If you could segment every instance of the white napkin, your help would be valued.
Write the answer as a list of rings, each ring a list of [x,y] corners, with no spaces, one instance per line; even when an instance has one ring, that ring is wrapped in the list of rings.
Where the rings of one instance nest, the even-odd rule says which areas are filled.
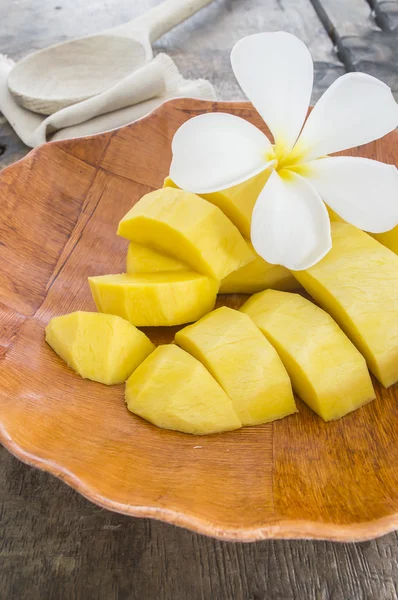
[[[111,130],[130,123],[144,116],[166,100],[179,97],[186,97],[211,100],[215,100],[215,92],[213,86],[206,80],[187,80],[182,77],[172,59],[164,54],[159,54],[151,61],[111,88],[93,97],[58,111],[47,117],[39,115],[19,106],[9,91],[7,83],[8,75],[15,63],[6,56],[0,54],[0,110],[24,143],[31,147],[35,147],[47,141],[75,138]]]

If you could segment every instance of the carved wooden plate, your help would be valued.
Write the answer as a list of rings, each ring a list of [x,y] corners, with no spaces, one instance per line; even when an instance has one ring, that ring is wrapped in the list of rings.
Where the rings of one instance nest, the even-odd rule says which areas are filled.
[[[160,430],[126,411],[123,386],[109,387],[83,380],[65,366],[44,341],[43,329],[52,316],[79,309],[94,310],[87,282],[88,275],[123,272],[127,242],[115,235],[118,221],[144,193],[161,186],[170,164],[170,142],[177,127],[193,115],[208,111],[225,111],[244,117],[261,127],[261,120],[250,104],[213,103],[183,99],[167,103],[145,119],[123,129],[90,138],[48,144],[30,153],[25,159],[4,170],[0,176],[0,440],[14,454],[26,463],[52,472],[96,504],[129,515],[156,518],[219,538],[250,541],[268,538],[318,538],[349,541],[374,537],[398,528],[398,386],[385,390],[376,383],[377,400],[343,419],[326,425],[299,400],[299,413],[274,423],[214,436],[198,437]],[[398,164],[398,136],[394,134],[351,153]],[[163,328],[149,331],[156,343],[173,340],[175,331]],[[227,295],[219,300],[237,308],[243,298]]]

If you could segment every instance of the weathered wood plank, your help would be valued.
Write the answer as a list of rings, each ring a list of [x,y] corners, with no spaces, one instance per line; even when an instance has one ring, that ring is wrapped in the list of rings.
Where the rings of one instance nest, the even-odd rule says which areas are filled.
[[[156,46],[176,57],[177,62],[189,76],[197,76],[199,72],[202,76],[212,80],[222,100],[239,100],[244,98],[231,70],[229,56],[233,44],[245,35],[262,31],[274,31],[283,30],[291,32],[301,38],[309,47],[315,62],[316,81],[313,100],[317,99],[333,80],[345,71],[338,60],[331,41],[327,35],[308,0],[252,0],[243,7],[243,3],[231,0],[219,0],[205,10],[199,13],[190,21],[183,24],[163,38]]]
[[[387,31],[396,31],[398,28],[398,4],[396,0],[369,0],[369,4],[370,4],[374,12],[376,23],[383,29]]]
[[[240,100],[245,99],[231,71],[229,56],[233,44],[242,36],[260,31],[287,30],[297,35],[309,45],[315,61],[315,83],[313,100],[317,99],[333,80],[345,71],[335,54],[332,43],[319,20],[309,0],[251,0],[247,2],[240,0],[215,0],[212,4],[165,36],[155,44],[155,52],[164,51],[173,57],[185,76],[194,78],[203,77],[211,80],[215,87],[221,100]],[[78,36],[94,33],[130,20],[157,4],[161,0],[114,0],[110,2],[102,0],[90,0],[76,4],[75,0],[26,0],[22,9],[19,3],[0,2],[0,53],[6,53],[16,61],[34,50]],[[0,143],[6,145],[6,151],[0,158],[0,168],[22,157],[28,149],[12,132],[8,125],[0,121]]]
[[[392,31],[383,31],[376,22],[374,13],[366,0],[311,0],[319,15],[323,20],[327,28],[333,27],[329,34],[334,37],[341,58],[349,70],[362,71],[380,78],[391,87],[396,97],[398,98],[398,41],[397,34]],[[388,2],[391,15],[396,14],[390,6],[397,3]]]

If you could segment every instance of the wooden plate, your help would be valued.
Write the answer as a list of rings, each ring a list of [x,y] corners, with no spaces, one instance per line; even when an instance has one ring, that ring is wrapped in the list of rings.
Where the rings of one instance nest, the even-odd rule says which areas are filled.
[[[123,386],[109,387],[83,380],[69,370],[44,342],[43,329],[52,316],[79,309],[94,310],[86,276],[123,271],[128,242],[116,236],[117,222],[144,193],[161,186],[171,159],[170,142],[177,127],[194,114],[210,111],[232,112],[262,126],[261,120],[250,104],[213,103],[183,99],[168,103],[146,118],[126,128],[90,138],[48,144],[30,153],[25,159],[4,170],[0,176],[0,440],[14,454],[27,463],[51,472],[102,507],[130,515],[155,518],[224,539],[253,541],[268,538],[317,538],[348,541],[372,538],[398,527],[398,386],[385,390],[376,384],[377,400],[338,422],[326,424],[298,400],[300,413],[274,423],[220,435],[197,437],[160,430],[126,411],[123,398]],[[398,164],[398,137],[396,133],[351,153]],[[172,341],[175,330],[154,329],[149,333],[155,342]],[[236,295],[220,299],[235,307],[243,300]]]

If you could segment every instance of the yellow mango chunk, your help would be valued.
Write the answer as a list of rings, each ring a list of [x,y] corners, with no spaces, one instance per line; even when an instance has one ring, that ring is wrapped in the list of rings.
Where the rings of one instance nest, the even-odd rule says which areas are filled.
[[[334,222],[332,226],[332,249],[320,262],[307,270],[294,272],[294,276],[325,310],[329,312],[358,348],[367,361],[369,368],[382,384],[387,387],[398,381],[398,256],[362,231],[346,223]]]
[[[300,285],[290,272],[283,267],[276,265],[271,265],[257,255],[255,259],[247,265],[233,272],[221,281],[219,293],[227,294],[232,293],[242,293],[251,294],[268,288],[279,289],[287,291],[298,289]],[[126,272],[130,273],[166,271],[185,271],[188,267],[181,262],[171,257],[135,243],[131,241],[128,251]],[[246,240],[250,248],[255,253],[250,241]]]
[[[106,314],[79,311],[53,318],[45,329],[47,342],[58,355],[73,369],[84,378],[110,385],[123,383],[143,360],[156,348],[145,334],[140,331],[130,323],[117,316]]]
[[[229,294],[230,293],[239,293],[252,294],[269,288],[288,291],[298,289],[300,286],[297,281],[287,269],[279,265],[272,265],[257,255],[251,243],[247,240],[249,246],[256,257],[252,262],[225,277],[221,282],[219,293]]]
[[[375,395],[365,360],[339,327],[327,313],[299,295],[279,291],[267,290],[251,297],[240,309],[252,318],[254,322],[278,352],[290,376],[294,391],[325,421],[338,419],[374,399]]]
[[[255,425],[282,418],[297,411],[289,377],[277,353],[248,316],[238,311],[226,307],[222,307],[210,313],[195,323],[177,332],[175,342],[202,363],[219,383],[231,399],[242,425]]]
[[[136,243],[146,246],[184,262],[194,270],[219,280],[253,260],[254,256],[247,244],[237,229],[220,209],[194,194],[168,187],[147,194],[135,205],[119,223],[118,234]]]
[[[192,434],[203,435],[238,429],[241,425],[231,400],[202,364],[183,350],[174,345],[164,345],[158,347],[140,366],[127,381],[125,394],[127,406],[130,411],[160,427]]]
[[[379,234],[371,233],[367,233],[372,237],[377,240],[377,241],[391,250],[396,254],[398,254],[398,225],[392,229],[386,232],[378,233]],[[331,221],[338,222],[347,223],[329,207],[327,207]]]
[[[220,208],[223,212],[239,230],[245,238],[250,238],[252,212],[256,201],[271,173],[271,170],[267,170],[240,184],[221,191],[207,194],[200,194],[200,196],[209,202]],[[178,188],[169,176],[164,181],[164,187],[169,187]]]
[[[167,326],[184,324],[195,321],[214,308],[219,283],[213,279],[191,271],[168,272],[125,274],[90,277],[89,282],[92,294],[97,307],[100,312],[118,315],[137,326]]]
[[[388,248],[396,254],[398,254],[398,225],[389,231],[377,234],[369,234],[380,243]]]
[[[188,269],[187,265],[172,257],[158,252],[152,249],[133,242],[130,242],[128,249],[126,265],[126,273],[144,273],[168,271],[182,271]]]

